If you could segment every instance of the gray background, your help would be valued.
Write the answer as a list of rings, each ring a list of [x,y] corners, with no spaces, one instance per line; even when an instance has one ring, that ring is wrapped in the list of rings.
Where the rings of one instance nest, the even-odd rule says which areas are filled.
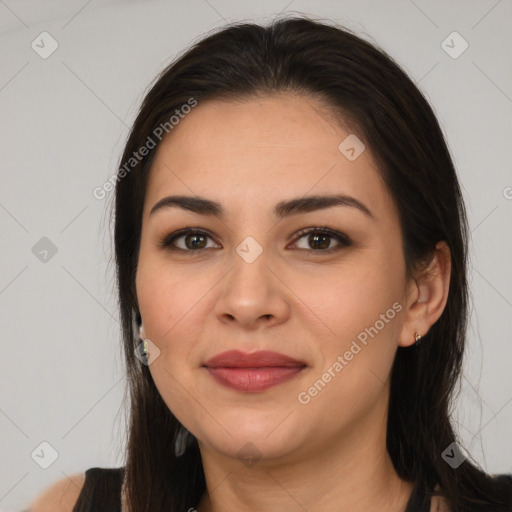
[[[129,129],[144,92],[155,75],[177,54],[207,32],[230,21],[245,20],[267,21],[280,12],[300,12],[333,20],[357,31],[361,36],[382,46],[403,66],[432,103],[448,140],[465,192],[472,235],[470,277],[474,299],[465,375],[455,413],[460,434],[474,458],[489,472],[512,472],[512,356],[512,243],[511,230],[512,202],[512,4],[511,0],[445,1],[259,1],[199,0],[185,1],[32,1],[0,0],[0,41],[2,52],[0,71],[1,158],[0,195],[0,302],[3,356],[0,360],[0,511],[20,509],[51,482],[93,466],[111,467],[123,464],[124,383],[108,221],[108,200],[96,200],[91,193],[114,172]],[[60,45],[53,54],[44,60],[30,45],[46,30]],[[470,44],[457,59],[448,55],[440,44],[455,30]],[[45,236],[57,247],[56,255],[39,253]],[[51,450],[39,444],[46,440],[59,456],[46,470],[38,465],[50,462]]]

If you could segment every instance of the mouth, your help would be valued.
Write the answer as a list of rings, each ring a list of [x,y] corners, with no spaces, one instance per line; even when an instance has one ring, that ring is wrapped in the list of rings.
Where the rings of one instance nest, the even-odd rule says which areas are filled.
[[[307,365],[303,362],[275,352],[265,351],[250,353],[245,353],[237,351],[224,352],[205,362],[203,366],[215,381],[227,387],[241,391],[250,392],[259,392],[287,381],[303,371]]]

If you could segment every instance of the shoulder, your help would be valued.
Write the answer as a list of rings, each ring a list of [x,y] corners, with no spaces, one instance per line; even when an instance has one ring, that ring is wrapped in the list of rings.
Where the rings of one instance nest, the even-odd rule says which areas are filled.
[[[76,474],[66,477],[55,482],[43,491],[32,503],[29,508],[30,512],[72,512],[73,508],[77,501],[85,481],[85,473],[76,473]]]

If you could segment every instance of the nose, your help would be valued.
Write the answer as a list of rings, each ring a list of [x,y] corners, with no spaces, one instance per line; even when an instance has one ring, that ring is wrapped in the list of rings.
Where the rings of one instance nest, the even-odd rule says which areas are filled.
[[[233,266],[221,283],[219,290],[219,295],[215,305],[215,312],[217,317],[221,322],[229,324],[237,324],[247,330],[256,330],[262,326],[270,327],[286,321],[290,313],[290,303],[287,296],[291,293],[279,276],[278,270],[273,268],[267,256],[267,251],[263,251],[254,261],[246,260],[234,250],[232,260]]]

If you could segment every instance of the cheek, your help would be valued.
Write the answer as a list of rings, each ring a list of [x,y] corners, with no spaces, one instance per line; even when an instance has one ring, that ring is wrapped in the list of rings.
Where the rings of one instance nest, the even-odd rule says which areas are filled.
[[[403,307],[398,287],[385,274],[353,270],[325,282],[323,287],[311,285],[312,280],[305,280],[302,295],[309,306],[321,321],[319,330],[312,334],[317,343],[316,352],[322,355],[314,370],[298,392],[299,411],[310,417],[324,417],[324,424],[316,426],[321,430],[344,428],[347,424],[363,414],[385,396],[390,373],[397,348],[398,334],[401,328]],[[329,416],[324,415],[326,410],[330,411]]]
[[[204,322],[200,317],[206,314],[206,301],[201,300],[208,289],[206,280],[184,275],[175,269],[171,272],[160,263],[140,260],[137,278],[137,295],[146,335],[160,350],[159,355],[149,367],[154,382],[163,400],[176,417],[183,423],[190,415],[190,392],[193,393],[194,373],[199,362],[195,351],[198,341],[203,338],[202,333]]]
[[[400,271],[369,261],[364,262],[360,259],[356,264],[346,266],[330,273],[328,278],[319,274],[314,278],[310,275],[298,278],[294,290],[307,306],[303,312],[312,318],[307,324],[312,330],[311,340],[316,340],[315,352],[319,354],[318,367],[311,379],[311,384],[320,379],[319,387],[326,381],[331,392],[323,394],[320,404],[334,393],[339,397],[344,397],[345,407],[351,396],[378,393],[388,378],[396,351],[398,338],[402,323],[402,312],[404,308],[402,303]]]
[[[212,304],[209,292],[218,280],[210,274],[193,272],[184,268],[180,269],[153,258],[153,260],[141,261],[137,278],[137,291],[140,310],[144,325],[146,335],[160,350],[159,357],[151,364],[150,369],[157,386],[172,387],[174,392],[166,391],[168,397],[176,397],[184,394],[180,383],[186,388],[194,378],[193,372],[197,370],[201,363],[201,351],[204,344],[212,341],[205,328],[207,318],[211,317]]]
[[[165,263],[162,259],[141,254],[137,274],[136,283],[137,297],[147,336],[154,339],[156,343],[162,343],[166,339],[171,338],[182,322],[186,322],[188,314],[199,301],[207,284],[201,280],[185,274],[177,268]]]
[[[402,293],[403,285],[399,272],[389,267],[385,267],[377,262],[359,260],[338,267],[329,269],[329,272],[302,273],[294,278],[293,291],[305,305],[304,311],[309,310],[309,314],[318,319],[332,339],[346,340],[354,337],[366,328],[374,325],[386,311],[390,310],[384,321],[391,319],[394,322],[386,322],[386,331],[389,331],[388,324],[394,323],[398,307],[393,308],[394,303],[402,300]]]

